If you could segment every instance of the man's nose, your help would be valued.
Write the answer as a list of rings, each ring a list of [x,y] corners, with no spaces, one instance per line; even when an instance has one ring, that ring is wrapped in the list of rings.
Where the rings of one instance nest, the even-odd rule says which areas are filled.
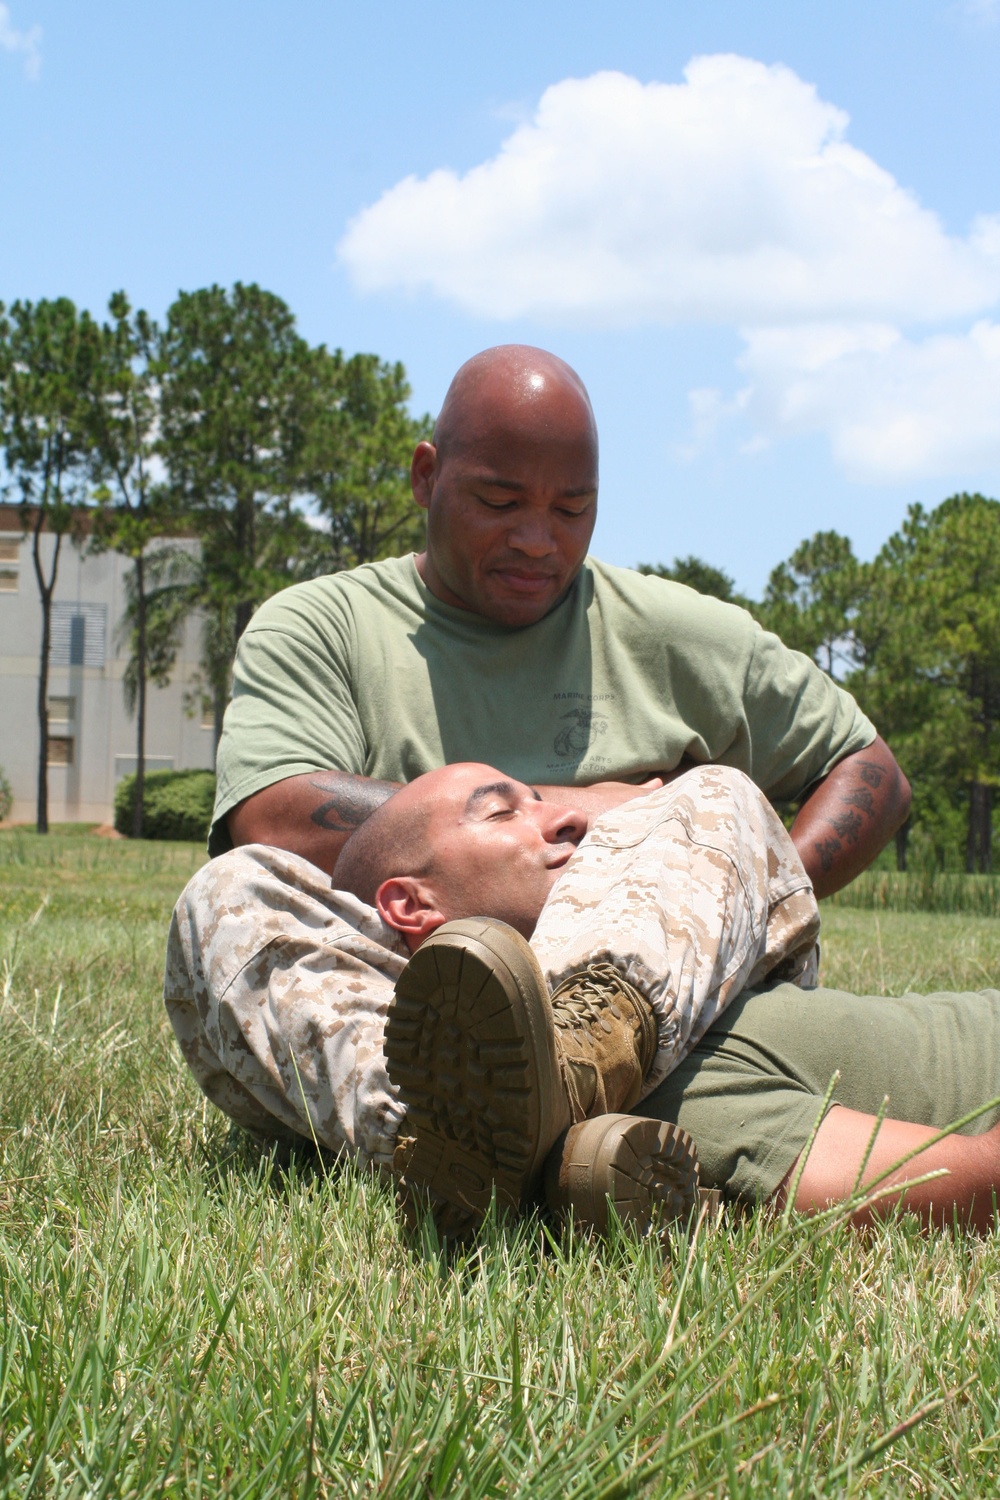
[[[537,558],[548,556],[556,550],[556,545],[551,524],[547,516],[521,515],[507,534],[507,541],[509,546],[527,556]]]
[[[572,807],[548,804],[546,810],[550,815],[547,820],[546,836],[551,843],[569,842],[579,844],[587,832],[589,820],[585,812]]]

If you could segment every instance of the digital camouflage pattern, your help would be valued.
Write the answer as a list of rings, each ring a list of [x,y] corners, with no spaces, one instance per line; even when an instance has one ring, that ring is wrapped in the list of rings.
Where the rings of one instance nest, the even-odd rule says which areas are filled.
[[[611,963],[648,999],[659,1024],[659,1050],[643,1086],[643,1098],[676,1066],[734,996],[749,987],[786,979],[805,987],[817,983],[819,914],[812,888],[793,843],[772,807],[748,777],[735,769],[714,765],[694,769],[663,788],[601,815],[565,868],[544,906],[531,943],[551,989],[591,964]]]
[[[262,1135],[298,1134],[387,1169],[405,1111],[387,1076],[383,1052],[384,1022],[394,985],[409,956],[402,940],[374,911],[349,894],[332,890],[327,875],[297,855],[251,844],[217,857],[196,873],[177,903],[169,935],[164,995],[166,1006],[185,1059],[208,1098],[243,1127]],[[635,799],[599,818],[565,869],[544,908],[532,943],[551,989],[572,971],[595,962],[612,961],[649,1000],[659,1022],[659,1050],[642,1092],[647,1093],[673,1068],[732,997],[768,976],[815,984],[818,913],[809,880],[779,819],[750,779],[728,767],[696,767],[661,790]]]
[[[207,1097],[236,1122],[259,1135],[303,1135],[332,1150],[351,1150],[363,1162],[389,1168],[403,1109],[387,1076],[383,1052],[384,1021],[394,985],[409,956],[401,939],[374,911],[349,894],[331,890],[329,877],[305,859],[272,847],[249,844],[210,861],[190,881],[175,908],[168,941],[164,994],[167,1010],[186,1061]]]

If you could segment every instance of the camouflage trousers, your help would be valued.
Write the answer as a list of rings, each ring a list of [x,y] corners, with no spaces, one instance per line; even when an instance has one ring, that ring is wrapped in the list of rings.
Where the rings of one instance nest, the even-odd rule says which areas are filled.
[[[247,845],[212,860],[192,878],[175,907],[168,942],[164,992],[166,1007],[184,1057],[207,1097],[240,1125],[262,1136],[305,1136],[332,1150],[347,1150],[366,1163],[389,1167],[404,1110],[386,1073],[383,1051],[384,1024],[395,981],[408,959],[405,945],[372,908],[333,888],[326,874],[299,856],[263,845]],[[815,984],[818,913],[808,879],[781,822],[748,777],[727,767],[696,768],[661,790],[638,798],[598,818],[549,896],[532,943],[550,986],[589,962],[612,961],[648,998],[660,1024],[660,1048],[643,1092],[656,1087],[734,995],[768,977]]]
[[[660,790],[627,803],[597,819],[550,893],[530,942],[551,989],[574,972],[594,963],[612,963],[648,1000],[659,1024],[659,1049],[651,1071],[644,1080],[643,1095],[652,1091],[685,1056],[731,1000],[748,988],[784,980],[811,987],[817,983],[819,916],[813,891],[798,854],[775,811],[746,775],[727,767],[712,765],[693,769]]]

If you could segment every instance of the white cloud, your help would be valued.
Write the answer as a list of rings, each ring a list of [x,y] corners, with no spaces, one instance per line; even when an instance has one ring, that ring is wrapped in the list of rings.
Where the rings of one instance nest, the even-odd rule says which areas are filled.
[[[13,24],[9,8],[6,4],[0,2],[0,49],[11,52],[24,54],[24,65],[26,76],[34,82],[40,76],[41,64],[41,54],[40,49],[42,30],[37,24],[26,31],[18,30]]]
[[[1000,465],[1000,323],[981,320],[966,334],[938,334],[914,341],[887,324],[752,330],[746,334],[746,349],[739,362],[751,381],[739,398],[740,408],[761,435],[770,438],[817,431],[827,436],[836,460],[853,478],[888,481],[974,472]]]
[[[463,174],[446,169],[404,179],[352,220],[339,246],[340,257],[360,290],[429,291],[476,315],[500,319],[523,317],[590,325],[708,321],[757,325],[808,319],[929,320],[980,313],[1000,299],[1000,218],[982,218],[966,238],[946,234],[939,220],[871,158],[846,142],[848,117],[787,68],[727,55],[694,59],[679,84],[649,83],[612,72],[556,83],[544,93],[532,120],[513,129],[496,156]]]
[[[727,424],[749,425],[748,453],[795,433],[824,434],[838,463],[855,477],[880,480],[958,474],[1000,464],[1000,322],[988,321],[1000,302],[1000,214],[980,214],[963,237],[946,233],[939,218],[847,139],[848,117],[787,68],[729,55],[695,58],[678,84],[649,83],[612,72],[550,86],[532,115],[516,122],[497,155],[462,175],[445,168],[399,182],[353,220],[339,245],[340,258],[360,290],[430,292],[479,317],[602,326],[711,322],[742,329],[741,388],[734,394],[702,389],[690,393],[690,440],[676,455],[693,458]],[[965,0],[983,18],[1000,11],[1000,0]]]

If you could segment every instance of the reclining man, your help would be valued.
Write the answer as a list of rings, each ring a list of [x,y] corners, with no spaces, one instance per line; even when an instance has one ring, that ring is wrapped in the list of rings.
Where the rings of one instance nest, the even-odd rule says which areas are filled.
[[[539,1139],[528,1105],[533,1087],[556,1098],[559,1125],[577,1122],[549,1154],[544,1174],[550,1207],[601,1224],[599,1197],[606,1192],[625,1217],[647,1218],[655,1199],[656,1151],[649,1116],[677,1123],[698,1143],[704,1180],[748,1201],[783,1200],[835,1070],[842,1074],[797,1186],[795,1207],[812,1211],[842,1198],[914,1151],[921,1154],[886,1184],[912,1183],[888,1198],[932,1221],[989,1226],[1000,1177],[1000,1108],[991,1108],[964,1133],[927,1145],[939,1131],[1000,1094],[1000,992],[864,998],[814,987],[818,913],[803,868],[781,823],[752,783],[728,768],[703,768],[598,820],[578,847],[571,812],[554,819],[531,791],[479,766],[451,767],[425,780],[434,796],[430,813],[414,783],[347,844],[334,876],[372,899],[386,922],[404,935],[414,955],[397,986],[386,1029],[389,1071],[411,1109],[396,1169],[455,1205],[472,1206],[476,1169],[509,1201],[528,1189],[550,1138]],[[635,1048],[623,1072],[620,1044],[603,1018],[614,1008],[631,1013]],[[518,933],[485,923],[454,920],[473,907],[503,917]],[[643,1142],[650,1156],[637,1172],[623,1144]],[[885,1119],[867,1155],[886,1095],[902,1117]],[[513,1040],[523,1041],[524,1075],[513,1078]],[[943,1168],[948,1179],[913,1185],[912,1178]],[[490,1041],[503,1036],[500,1067],[491,1064]],[[593,1115],[634,1106],[644,1118]],[[619,1093],[606,1099],[599,1076],[603,1068]],[[498,1138],[508,1153],[498,1169],[490,1143]],[[535,971],[519,934],[532,934]],[[513,1159],[523,1169],[520,1184],[505,1169]]]
[[[329,891],[305,861],[282,866],[300,882],[292,929],[287,911],[250,946],[229,941],[244,930],[240,909],[202,944],[196,919],[208,882],[222,898],[229,879],[292,857],[262,848],[235,851],[200,871],[177,906],[168,962],[166,998],[181,1044],[205,1091],[241,1122],[268,1134],[283,1126],[333,1145],[352,1104],[356,1149],[380,1122],[386,1146],[375,1158],[395,1170],[454,1206],[456,1230],[481,1211],[493,1189],[506,1202],[527,1202],[544,1176],[551,1206],[600,1226],[609,1193],[623,1215],[645,1221],[656,1204],[682,1209],[690,1203],[694,1179],[685,1130],[698,1142],[704,1182],[750,1200],[781,1199],[836,1067],[844,1076],[801,1179],[796,1204],[814,1208],[851,1190],[885,1093],[902,1119],[884,1121],[868,1168],[869,1177],[995,1092],[995,1060],[1000,1054],[1000,996],[994,994],[876,999],[798,987],[811,979],[817,913],[802,865],[770,807],[746,778],[726,768],[703,767],[597,821],[584,844],[585,818],[486,768],[463,766],[432,774],[397,794],[347,845],[335,879],[355,892]],[[944,1165],[954,1174],[947,1187],[909,1188],[902,1200],[927,1218],[957,1210],[979,1226],[989,1222],[1000,1144],[992,1133],[949,1138],[920,1157],[919,1170]],[[395,938],[396,991],[386,1046],[402,1103],[373,1055],[358,1056],[358,1040],[379,1033],[385,1010],[364,1031],[325,980],[333,954],[363,962]],[[458,921],[472,909],[509,923]]]

